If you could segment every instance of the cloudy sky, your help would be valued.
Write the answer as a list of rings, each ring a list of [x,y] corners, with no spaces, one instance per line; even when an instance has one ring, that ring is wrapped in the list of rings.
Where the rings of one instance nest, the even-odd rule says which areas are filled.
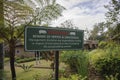
[[[103,6],[108,4],[110,0],[57,0],[57,4],[58,3],[65,7],[66,9],[66,10],[62,12],[63,16],[59,17],[57,20],[53,21],[52,26],[59,26],[60,24],[61,23],[65,21],[66,20],[70,20],[68,19],[72,20],[75,25],[76,26],[80,28],[78,29],[82,29],[85,30],[86,28],[91,29],[92,29],[92,27],[95,23],[99,23],[100,22],[105,21],[105,14],[107,10],[104,8],[105,7]]]

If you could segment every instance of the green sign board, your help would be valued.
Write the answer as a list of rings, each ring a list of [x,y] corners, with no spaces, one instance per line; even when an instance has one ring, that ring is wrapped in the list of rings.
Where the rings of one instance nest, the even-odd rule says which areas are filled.
[[[58,28],[46,27],[33,27],[27,26],[25,29],[25,50],[28,51],[45,51],[56,50],[54,51],[61,50],[75,50],[82,49],[83,45],[83,40],[84,32],[83,30],[69,29]]]

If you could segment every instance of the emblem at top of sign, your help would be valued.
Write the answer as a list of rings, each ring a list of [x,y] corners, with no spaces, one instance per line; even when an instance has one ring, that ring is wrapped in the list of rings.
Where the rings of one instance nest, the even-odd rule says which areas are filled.
[[[74,32],[70,32],[70,36],[71,35],[75,36],[77,34]]]
[[[39,34],[47,34],[47,31],[45,30],[39,30]]]

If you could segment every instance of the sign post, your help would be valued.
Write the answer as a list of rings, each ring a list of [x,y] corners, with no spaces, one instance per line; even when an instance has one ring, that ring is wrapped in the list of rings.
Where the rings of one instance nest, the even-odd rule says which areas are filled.
[[[55,80],[58,80],[59,78],[59,51],[56,51],[55,56]]]
[[[69,29],[58,28],[46,27],[38,27],[40,26],[36,27],[28,26],[25,28],[25,51],[56,51],[55,56],[55,80],[58,80],[59,74],[58,75],[59,71],[59,51],[62,50],[78,50],[83,48],[83,40],[84,32],[83,30]]]

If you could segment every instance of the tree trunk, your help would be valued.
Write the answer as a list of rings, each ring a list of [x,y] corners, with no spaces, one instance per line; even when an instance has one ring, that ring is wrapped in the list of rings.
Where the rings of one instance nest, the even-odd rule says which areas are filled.
[[[4,44],[0,43],[0,80],[4,80],[4,74],[3,76],[4,70],[4,58],[3,55],[4,57],[3,52],[3,45]],[[4,17],[3,4],[3,0],[0,0],[0,28],[3,27],[4,27]]]
[[[4,80],[4,74],[3,76],[4,70],[4,60],[3,47],[3,43],[0,43],[0,80]]]
[[[11,39],[10,44],[9,42],[10,54],[10,65],[12,77],[12,80],[16,80],[16,73],[14,64],[15,58],[15,43],[14,39]]]

